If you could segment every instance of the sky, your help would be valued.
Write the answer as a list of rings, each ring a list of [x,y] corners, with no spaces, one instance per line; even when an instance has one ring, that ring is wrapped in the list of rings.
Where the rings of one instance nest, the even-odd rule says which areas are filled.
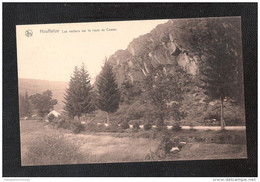
[[[133,39],[150,32],[153,29],[159,24],[165,23],[169,20],[146,20],[144,21],[125,21],[109,22],[87,23],[48,24],[34,25],[17,25],[16,29],[17,33],[17,44],[18,76],[20,78],[27,78],[54,81],[69,81],[75,66],[80,66],[84,63],[89,73],[93,83],[96,76],[101,70],[106,57],[108,58],[120,49],[126,49],[128,45]],[[25,36],[29,31],[31,36]]]

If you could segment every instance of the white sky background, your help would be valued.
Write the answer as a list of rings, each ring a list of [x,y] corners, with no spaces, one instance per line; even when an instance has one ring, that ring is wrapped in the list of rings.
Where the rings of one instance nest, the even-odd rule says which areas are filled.
[[[103,65],[105,57],[109,58],[112,55],[119,49],[126,49],[128,45],[133,39],[150,32],[153,29],[159,24],[165,23],[169,20],[146,20],[144,21],[131,21],[109,22],[83,23],[52,24],[30,25],[18,25],[17,28],[18,77],[21,78],[26,78],[56,81],[69,81],[75,66],[81,66],[82,62],[85,64],[93,82],[95,77],[100,71]],[[63,31],[68,30],[79,30],[108,29],[106,28],[115,29],[118,31],[90,32],[68,33],[61,33]],[[52,29],[60,30],[60,33],[39,33],[41,29],[45,30]],[[25,31],[29,29],[34,33],[31,37],[25,36]]]

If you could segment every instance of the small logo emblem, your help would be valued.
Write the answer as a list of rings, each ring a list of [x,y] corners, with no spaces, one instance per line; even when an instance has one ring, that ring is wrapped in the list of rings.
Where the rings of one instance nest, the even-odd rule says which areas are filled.
[[[28,37],[31,37],[33,34],[32,30],[29,29],[25,31],[25,35]]]

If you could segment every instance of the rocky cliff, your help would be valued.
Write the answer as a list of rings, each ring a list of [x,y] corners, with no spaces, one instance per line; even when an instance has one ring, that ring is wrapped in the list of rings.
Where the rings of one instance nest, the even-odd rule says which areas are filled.
[[[173,21],[169,20],[167,23],[159,25],[149,33],[141,36],[135,39],[131,42],[126,50],[120,50],[118,51],[108,59],[108,62],[113,65],[114,70],[116,73],[119,84],[125,81],[141,81],[151,70],[151,68],[160,65],[170,66],[175,64],[176,62],[186,70],[189,74],[196,75],[198,72],[198,68],[196,58],[187,55],[187,53],[178,46],[174,39],[175,35],[172,31]]]
[[[189,90],[184,93],[184,97],[182,109],[186,112],[187,116],[184,121],[187,124],[200,124],[208,114],[212,115],[219,110],[219,105],[212,101],[209,103],[205,102],[206,95],[204,94],[202,89],[198,87],[200,80],[197,78],[200,76],[199,67],[198,54],[194,53],[187,43],[188,42],[197,40],[190,40],[190,37],[183,36],[182,32],[176,32],[176,22],[178,25],[178,20],[169,20],[167,23],[159,25],[149,33],[141,36],[133,40],[128,46],[126,50],[119,50],[107,60],[112,65],[120,87],[123,82],[129,82],[140,81],[142,84],[142,81],[152,69],[160,65],[164,65],[166,68],[171,69],[177,64],[192,77],[192,82],[189,86]],[[229,111],[229,115],[233,116],[233,111],[235,107],[229,105],[229,108],[225,108]],[[215,105],[213,111],[209,110],[209,105]],[[245,112],[240,107],[239,112]],[[238,119],[243,121],[243,116]],[[187,30],[186,32],[192,31],[194,30]]]

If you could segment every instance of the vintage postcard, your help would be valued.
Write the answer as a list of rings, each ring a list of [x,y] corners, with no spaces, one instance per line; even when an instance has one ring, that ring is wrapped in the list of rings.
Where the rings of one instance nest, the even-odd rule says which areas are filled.
[[[244,98],[241,23],[241,17],[172,19],[75,23],[53,24],[16,25],[19,87],[19,102],[21,153],[22,166],[76,164],[163,161],[190,160],[241,159],[247,158]]]

